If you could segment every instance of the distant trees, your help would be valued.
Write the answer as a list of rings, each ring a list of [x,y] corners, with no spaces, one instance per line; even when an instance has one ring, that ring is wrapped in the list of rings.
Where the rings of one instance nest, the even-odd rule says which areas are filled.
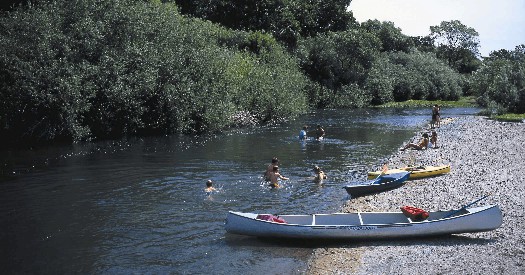
[[[381,42],[381,51],[386,52],[397,52],[395,51],[409,52],[414,44],[411,38],[401,33],[401,29],[397,28],[392,22],[381,22],[377,20],[369,20],[361,24],[361,28],[368,32],[373,34],[378,37]]]
[[[433,40],[437,48],[436,53],[438,57],[447,61],[449,66],[456,69],[459,73],[470,73],[476,70],[481,63],[479,59],[479,33],[474,29],[466,26],[456,19],[451,21],[444,21],[439,25],[430,27],[431,32],[430,36]]]
[[[474,73],[472,81],[472,88],[480,105],[489,109],[491,112],[499,114],[507,112],[525,113],[525,45],[522,44],[516,47],[514,51],[501,50],[492,52],[484,61],[480,69]]]
[[[356,24],[352,14],[345,10],[352,0],[337,0],[333,1],[315,0],[261,0],[257,1],[249,0],[239,0],[235,1],[223,0],[191,1],[183,0],[175,0],[182,14],[186,14],[211,21],[236,30],[259,31],[270,33],[279,41],[291,49],[295,48],[300,37],[308,37],[331,31],[342,31],[347,29],[350,24]]]

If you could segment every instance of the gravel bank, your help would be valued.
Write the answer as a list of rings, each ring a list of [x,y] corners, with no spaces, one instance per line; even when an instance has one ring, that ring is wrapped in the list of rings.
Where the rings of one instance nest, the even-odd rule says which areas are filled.
[[[395,168],[412,163],[427,165],[451,164],[451,173],[438,177],[410,181],[402,187],[391,191],[347,201],[343,206],[342,212],[368,211],[398,211],[401,205],[411,205],[430,210],[457,208],[487,194],[492,194],[477,205],[499,204],[503,214],[503,225],[495,231],[430,238],[357,242],[345,241],[339,244],[316,249],[308,262],[307,274],[525,274],[525,228],[524,224],[525,172],[525,144],[522,139],[525,133],[525,124],[497,122],[478,117],[462,117],[448,120],[446,124],[437,130],[439,148],[420,151],[409,150],[395,153],[389,160],[389,167]]]

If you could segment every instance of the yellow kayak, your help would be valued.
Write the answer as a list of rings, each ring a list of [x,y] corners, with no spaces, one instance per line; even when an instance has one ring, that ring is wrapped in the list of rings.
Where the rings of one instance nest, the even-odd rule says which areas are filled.
[[[450,165],[443,165],[441,166],[410,166],[402,168],[396,169],[391,169],[387,170],[384,174],[390,174],[408,171],[412,172],[411,173],[409,179],[415,179],[419,178],[435,176],[450,172]],[[368,179],[373,179],[378,177],[383,171],[368,172]]]

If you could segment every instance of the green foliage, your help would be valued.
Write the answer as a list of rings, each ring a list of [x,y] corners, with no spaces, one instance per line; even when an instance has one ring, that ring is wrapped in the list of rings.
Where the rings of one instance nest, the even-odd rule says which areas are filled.
[[[519,45],[513,52],[505,51],[494,52],[483,62],[483,66],[474,74],[471,86],[474,93],[478,98],[478,102],[481,106],[486,107],[490,113],[501,114],[506,112],[525,113],[525,45]]]
[[[403,101],[411,99],[417,99],[434,100],[438,99],[451,100],[457,100],[461,95],[462,77],[440,61],[433,54],[417,52],[410,53],[396,52],[388,53],[377,59],[369,74],[365,84],[366,89],[371,93],[372,97],[371,103],[375,105],[382,104],[393,100],[398,101]]]
[[[308,77],[322,86],[332,91],[335,95],[340,91],[349,89],[343,89],[343,87],[351,84],[355,84],[359,85],[366,80],[367,74],[379,52],[380,43],[376,37],[370,33],[358,30],[351,30],[344,32],[332,32],[302,41],[297,52],[301,67]],[[327,107],[337,98],[333,97],[328,100],[326,105],[322,105],[319,107]]]
[[[457,20],[450,21],[444,21],[438,26],[430,26],[431,33],[430,35],[437,47],[436,55],[440,58],[447,61],[449,66],[455,68],[458,72],[466,74],[473,72],[479,67],[481,62],[477,58],[479,55],[479,34],[475,29],[468,27]]]
[[[465,107],[466,108],[472,107],[476,107],[477,105],[475,101],[475,98],[471,97],[462,97],[458,100],[451,101],[437,100],[410,100],[399,102],[390,102],[383,104],[374,106],[380,108],[430,108],[436,104],[440,106],[440,107],[453,108]]]
[[[308,37],[331,31],[339,31],[346,30],[351,24],[355,24],[355,18],[346,10],[352,0],[325,1],[321,0],[262,0],[258,1],[248,0],[229,1],[225,0],[192,1],[182,0],[175,0],[182,13],[214,22],[233,29],[265,32],[269,33],[290,49],[294,49],[300,37]]]
[[[381,22],[377,20],[369,20],[361,24],[361,28],[373,34],[379,38],[381,42],[383,52],[393,52],[398,51],[409,52],[411,47],[414,45],[412,39],[405,35],[401,33],[401,29],[397,28],[392,22]]]
[[[19,140],[23,138],[25,142],[37,142],[61,139],[68,140],[85,140],[93,138],[115,138],[123,135],[185,133],[213,131],[248,122],[269,122],[295,116],[305,111],[307,101],[304,92],[307,82],[294,59],[271,37],[258,33],[244,33],[236,39],[231,39],[238,34],[208,22],[180,17],[173,5],[126,0],[98,0],[95,6],[91,0],[56,1],[55,2],[13,12],[0,18],[0,99],[4,107],[0,114],[0,136],[6,140]]]
[[[508,114],[498,115],[491,117],[494,119],[495,119],[499,121],[514,122],[525,122],[525,114],[514,114],[510,113]]]

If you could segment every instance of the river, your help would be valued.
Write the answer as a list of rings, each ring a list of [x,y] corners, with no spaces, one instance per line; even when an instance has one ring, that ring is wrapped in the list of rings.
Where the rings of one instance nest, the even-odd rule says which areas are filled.
[[[359,110],[326,110],[316,112],[277,126],[232,130],[217,135],[194,138],[184,136],[152,137],[70,145],[58,145],[24,151],[3,152],[1,159],[0,200],[1,247],[0,264],[3,274],[71,274],[75,273],[92,274],[167,274],[296,274],[306,271],[306,262],[316,244],[298,241],[268,240],[227,234],[224,229],[224,220],[229,210],[287,214],[322,213],[337,212],[348,198],[343,185],[365,180],[367,171],[379,169],[381,163],[406,142],[429,121],[429,109],[363,109]],[[282,188],[273,190],[260,180],[262,175],[273,156],[280,158],[280,172],[291,180],[282,182]],[[326,132],[326,137],[322,142],[310,141],[302,142],[296,137],[304,124],[314,126],[321,123]],[[321,184],[311,181],[313,165],[319,165],[329,176]],[[442,110],[443,117],[474,114],[475,109],[446,109]],[[212,179],[218,191],[208,195],[203,191],[207,179]]]

